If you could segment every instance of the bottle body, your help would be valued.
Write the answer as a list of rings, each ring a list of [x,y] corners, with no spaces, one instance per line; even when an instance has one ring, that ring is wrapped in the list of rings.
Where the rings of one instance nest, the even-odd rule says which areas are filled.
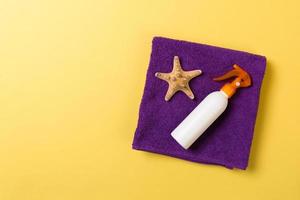
[[[211,92],[187,117],[172,131],[171,135],[183,148],[188,149],[203,133],[219,116],[223,113],[227,106],[228,102],[228,96],[222,91]]]

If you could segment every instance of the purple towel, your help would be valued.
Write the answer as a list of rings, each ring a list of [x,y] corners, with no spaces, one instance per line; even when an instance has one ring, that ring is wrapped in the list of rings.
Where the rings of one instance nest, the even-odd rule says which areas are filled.
[[[147,74],[145,88],[140,107],[138,125],[135,134],[133,144],[133,149],[142,150],[163,154],[187,160],[201,163],[222,165],[228,168],[235,168],[246,169],[248,162],[258,107],[259,95],[266,65],[266,58],[261,56],[239,51],[183,41],[174,40],[160,37],[153,38],[151,58]],[[170,134],[179,124],[209,93],[219,90],[226,82],[216,82],[211,79],[227,72],[232,69],[233,64],[237,64],[247,71],[252,76],[252,86],[239,89],[235,95],[230,99],[226,110],[204,133],[188,150],[183,149],[171,136]],[[168,83],[155,77],[155,72],[170,72],[172,69],[174,56],[179,56],[183,70],[190,70],[201,69],[203,74],[193,79],[190,83],[191,88],[195,95],[195,99],[191,100],[182,92],[176,93],[169,102],[163,100],[168,88]]]

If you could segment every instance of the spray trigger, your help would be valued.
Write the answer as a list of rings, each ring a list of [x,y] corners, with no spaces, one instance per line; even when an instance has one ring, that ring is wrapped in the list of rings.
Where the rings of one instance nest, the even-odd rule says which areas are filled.
[[[234,64],[233,67],[235,69],[233,69],[221,76],[217,77],[212,80],[216,81],[220,81],[236,77],[235,78],[231,83],[229,83],[225,84],[221,89],[221,91],[225,92],[226,94],[229,98],[236,92],[237,88],[242,87],[249,87],[251,84],[251,78],[249,74],[246,71],[236,64]]]

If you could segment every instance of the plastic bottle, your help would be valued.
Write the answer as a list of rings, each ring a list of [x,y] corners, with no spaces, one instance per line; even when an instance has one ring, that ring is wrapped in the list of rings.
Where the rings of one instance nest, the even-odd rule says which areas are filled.
[[[225,110],[228,104],[228,99],[236,92],[237,88],[242,87],[247,87],[251,85],[251,79],[248,73],[236,64],[233,67],[234,69],[219,77],[214,79],[215,81],[219,81],[231,78],[236,77],[231,83],[228,83],[223,86],[220,91],[216,91],[209,94],[173,131],[171,135],[184,149],[188,149],[205,131]]]

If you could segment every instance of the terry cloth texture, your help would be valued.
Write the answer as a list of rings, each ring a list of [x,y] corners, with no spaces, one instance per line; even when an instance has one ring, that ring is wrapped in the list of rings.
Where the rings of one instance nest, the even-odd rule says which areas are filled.
[[[134,138],[133,145],[134,149],[158,153],[200,163],[215,164],[221,165],[231,169],[234,168],[246,169],[248,164],[249,156],[254,130],[255,123],[258,107],[260,90],[266,66],[266,57],[243,52],[217,47],[159,37],[154,37],[152,44],[152,50],[150,62],[147,74],[145,87],[140,107],[138,123]],[[237,64],[247,71],[250,75],[252,79],[252,86],[238,89],[237,93],[230,99],[226,110],[204,133],[188,150],[183,149],[171,136],[170,134],[184,119],[209,93],[219,90],[229,80],[222,82],[216,82],[211,79],[227,72],[232,69],[233,64]],[[169,102],[163,100],[168,88],[168,83],[155,77],[155,72],[164,72],[169,73],[172,69],[174,56],[179,56],[183,70],[190,70],[201,69],[203,74],[191,80],[190,86],[195,96],[194,100],[189,99],[184,93],[180,92],[176,93]]]

